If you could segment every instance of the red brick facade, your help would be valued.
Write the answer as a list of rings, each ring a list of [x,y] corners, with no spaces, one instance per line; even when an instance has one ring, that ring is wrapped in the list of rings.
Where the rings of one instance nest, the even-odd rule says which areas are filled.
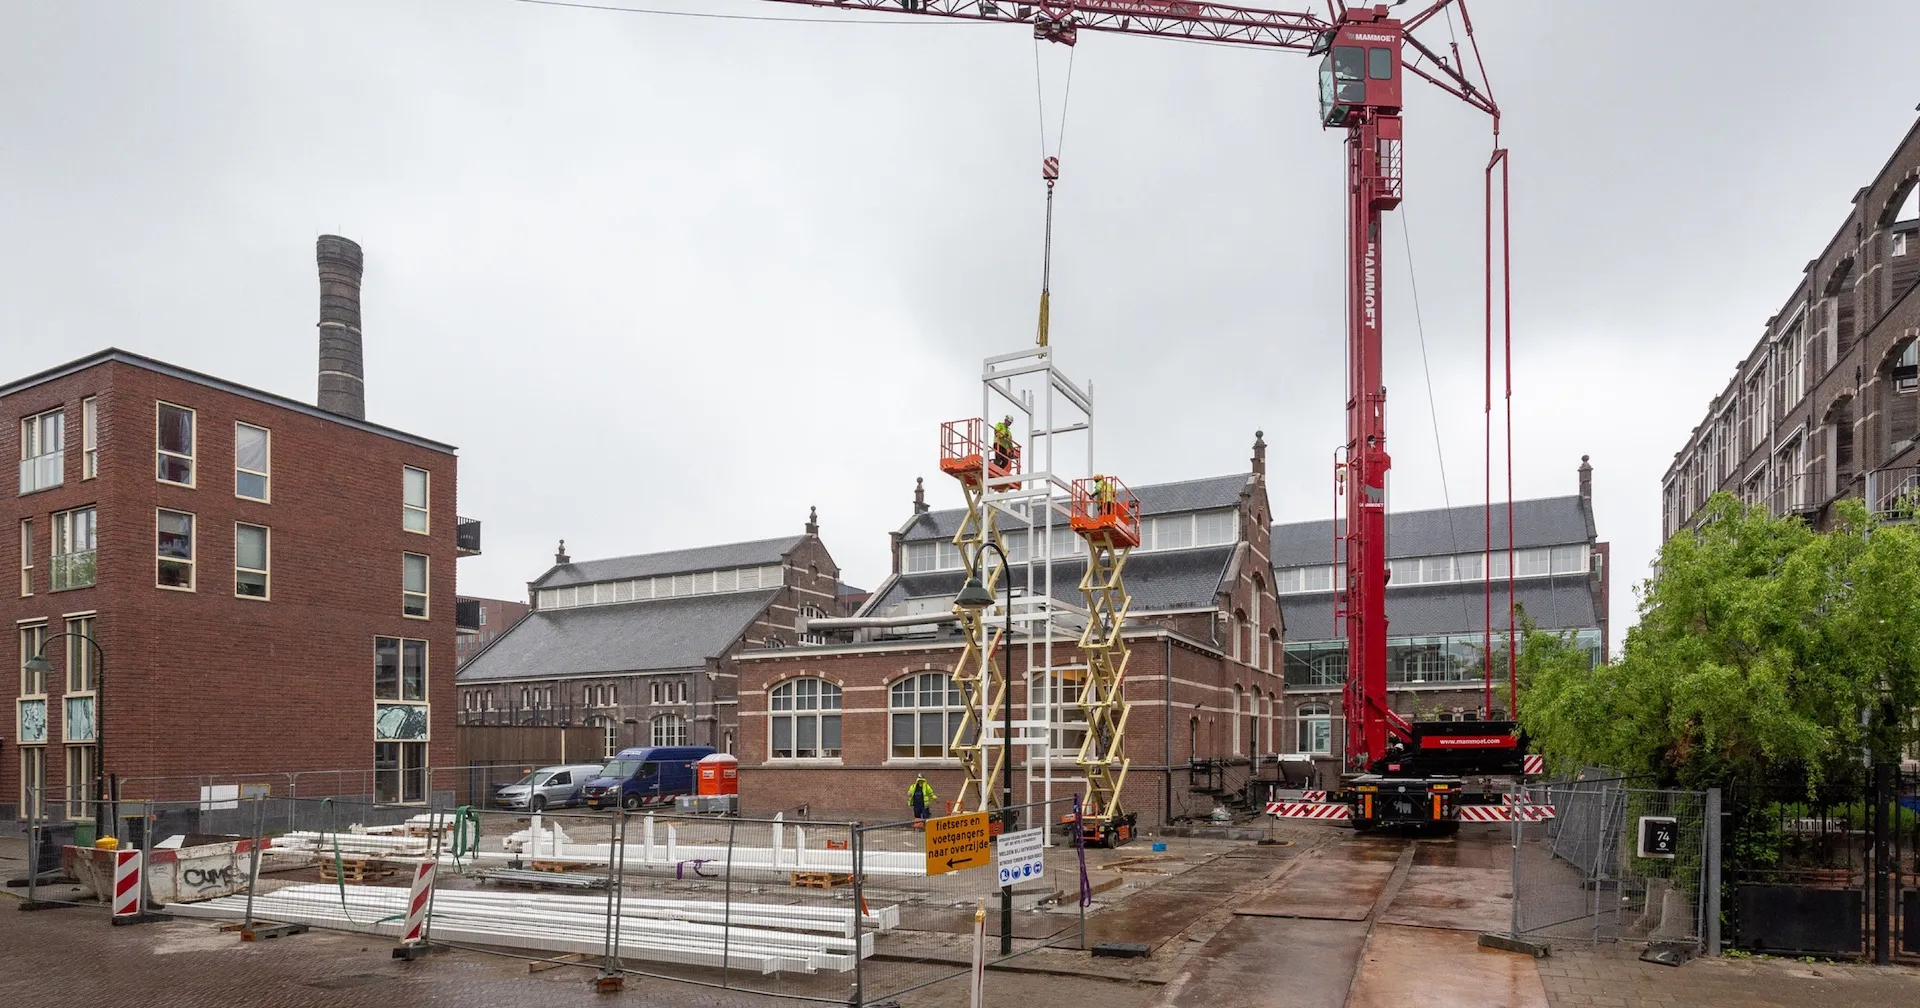
[[[65,414],[63,482],[49,489],[5,495],[3,531],[13,582],[0,596],[0,617],[17,626],[44,619],[49,635],[62,632],[71,614],[93,614],[93,634],[106,659],[103,680],[104,770],[122,779],[126,795],[162,790],[144,779],[333,769],[372,770],[375,761],[374,642],[377,635],[427,641],[428,761],[436,767],[453,763],[456,456],[450,447],[327,414],[302,404],[115,351],[0,388],[0,448],[20,458],[21,418],[60,408]],[[97,577],[91,586],[54,591],[49,577],[52,516],[87,505],[97,509]],[[193,487],[156,480],[156,401],[194,409]],[[193,514],[193,591],[156,587],[156,509]],[[66,639],[49,647],[45,782],[56,801],[66,783],[61,696],[67,681]],[[235,422],[270,430],[269,501],[246,500],[235,494]],[[269,528],[268,598],[241,598],[235,591],[236,522]],[[17,810],[22,788],[19,705],[14,702],[0,755],[0,802]],[[405,531],[402,525],[403,466],[429,472],[428,534]],[[402,553],[428,557],[427,617],[402,614]],[[84,479],[82,399],[98,403],[98,476]],[[32,521],[31,595],[20,595],[21,519]],[[18,633],[5,645],[15,690],[21,686]],[[191,782],[175,782],[159,797],[193,797]]]

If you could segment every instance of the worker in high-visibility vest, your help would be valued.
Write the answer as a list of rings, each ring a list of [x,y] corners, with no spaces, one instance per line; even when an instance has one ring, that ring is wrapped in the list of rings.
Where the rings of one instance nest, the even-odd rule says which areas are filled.
[[[930,783],[923,775],[917,775],[909,790],[909,799],[915,821],[929,818],[934,802],[938,799]]]
[[[995,465],[1003,471],[1009,467],[1016,448],[1012,433],[1012,418],[1007,414],[1000,423],[993,425],[993,444],[995,456]]]
[[[1114,515],[1117,497],[1113,481],[1109,476],[1100,475],[1095,477],[1095,496],[1098,507],[1097,514],[1102,517]]]

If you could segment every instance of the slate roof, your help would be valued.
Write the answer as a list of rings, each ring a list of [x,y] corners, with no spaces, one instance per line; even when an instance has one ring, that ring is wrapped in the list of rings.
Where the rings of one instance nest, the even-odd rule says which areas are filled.
[[[1484,630],[1485,601],[1481,582],[1387,589],[1386,600],[1390,637],[1477,632]],[[1554,630],[1598,627],[1588,575],[1576,574],[1516,581],[1515,602],[1540,628]],[[1335,638],[1331,593],[1280,596],[1289,643]],[[1505,630],[1505,586],[1496,586],[1493,609],[1495,630]]]
[[[700,668],[708,658],[720,656],[774,599],[779,588],[611,605],[532,611],[459,669],[455,678],[461,684],[497,680],[655,670]]]
[[[1388,513],[1388,556],[1393,558],[1474,552],[1485,543],[1485,508],[1480,504],[1449,509]],[[1516,549],[1589,542],[1594,533],[1579,495],[1513,502]],[[1276,568],[1330,563],[1333,550],[1332,520],[1272,525],[1272,563]],[[1494,543],[1504,545],[1506,537],[1506,505],[1494,504]]]
[[[533,583],[534,588],[561,587],[605,581],[708,570],[763,565],[778,563],[804,539],[804,534],[777,538],[595,560],[581,561],[553,567]]]
[[[1135,487],[1131,488],[1137,499],[1143,516],[1237,507],[1241,491],[1252,474],[1243,473],[1231,475]],[[952,539],[966,510],[957,508],[930,511],[914,516],[903,530],[905,541],[923,541],[933,539]]]
[[[1211,607],[1235,545],[1225,545],[1195,549],[1131,554],[1125,566],[1124,578],[1134,611],[1144,612]],[[963,570],[900,575],[888,582],[885,593],[870,602],[863,613],[884,616],[890,608],[908,598],[957,594],[966,580]],[[1078,586],[1086,565],[1083,560],[1054,561],[1053,597],[1078,605],[1085,603]],[[1008,569],[1014,588],[1025,588],[1027,567],[1016,564]]]

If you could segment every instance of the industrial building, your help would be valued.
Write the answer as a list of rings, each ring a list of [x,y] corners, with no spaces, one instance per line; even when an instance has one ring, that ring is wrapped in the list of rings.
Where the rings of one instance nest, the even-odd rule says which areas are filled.
[[[1881,517],[1911,517],[1920,494],[1920,297],[1912,297],[1920,272],[1920,124],[1915,123],[1871,182],[1857,191],[1835,235],[1804,268],[1802,276],[1694,427],[1663,478],[1663,539],[1696,522],[1709,496],[1724,490],[1775,515],[1799,515],[1824,528],[1832,519],[1835,500],[1860,497]]]
[[[1509,715],[1507,663],[1499,656],[1508,632],[1507,506],[1492,507],[1492,595],[1487,595],[1488,513],[1482,505],[1393,513],[1388,515],[1388,693],[1393,711],[1412,721],[1502,720]],[[1334,589],[1345,582],[1345,570],[1333,564],[1335,531],[1331,520],[1275,525],[1272,531],[1274,578],[1289,631],[1284,650],[1286,690],[1282,751],[1311,754],[1329,777],[1336,774],[1346,740],[1342,690],[1348,678],[1348,647]],[[1568,633],[1599,662],[1606,661],[1609,620],[1609,545],[1598,538],[1592,503],[1592,466],[1582,457],[1577,494],[1512,502],[1514,610],[1541,629]],[[1494,689],[1484,688],[1488,644],[1495,651]]]
[[[16,715],[0,755],[5,814],[25,815],[28,791],[40,796],[44,816],[90,819],[95,774],[119,780],[127,798],[195,799],[197,775],[350,769],[327,786],[369,787],[381,801],[423,802],[430,798],[427,767],[452,765],[455,558],[479,551],[479,523],[456,517],[457,457],[453,446],[369,422],[365,417],[359,308],[361,249],[347,239],[323,235],[317,245],[321,292],[319,394],[314,405],[114,348],[0,385],[0,439],[16,433],[20,480],[3,513],[18,590],[0,600],[0,619],[15,627]]]
[[[530,611],[463,664],[458,674],[461,724],[594,726],[602,729],[607,756],[626,746],[700,744],[735,752],[736,656],[747,648],[780,648],[802,644],[801,617],[842,615],[838,567],[820,539],[817,515],[810,513],[802,533],[783,537],[596,560],[573,560],[562,541],[551,568],[529,583]]]

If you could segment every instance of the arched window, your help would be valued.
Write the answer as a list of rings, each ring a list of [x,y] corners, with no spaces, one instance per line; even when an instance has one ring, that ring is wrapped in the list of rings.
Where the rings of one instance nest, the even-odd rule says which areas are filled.
[[[1256,686],[1250,694],[1246,715],[1249,755],[1257,758],[1263,750],[1260,732],[1260,712],[1261,700],[1260,691]]]
[[[683,716],[675,713],[668,713],[655,716],[651,722],[651,746],[686,746],[688,737],[687,722]]]
[[[1274,707],[1274,697],[1271,693],[1262,698],[1261,702],[1262,742],[1262,753],[1271,753],[1277,750],[1279,741],[1275,737],[1273,717]]]
[[[1270,628],[1267,633],[1268,639],[1268,649],[1264,666],[1267,672],[1273,672],[1282,652],[1282,644],[1280,632],[1275,628]]]
[[[1198,758],[1200,750],[1199,737],[1199,720],[1197,716],[1190,719],[1189,730],[1189,758]]]
[[[603,758],[609,760],[613,758],[619,750],[618,729],[618,723],[616,719],[603,716],[598,716],[588,721],[591,726],[599,728],[602,732],[603,750]]]
[[[1332,686],[1345,684],[1347,669],[1347,656],[1343,651],[1316,655],[1311,659],[1309,681],[1310,686]]]
[[[1233,614],[1232,625],[1232,633],[1231,656],[1236,660],[1242,659],[1246,652],[1243,630],[1247,627],[1247,615],[1244,610],[1236,609]]]
[[[1243,689],[1237,684],[1233,687],[1232,698],[1232,707],[1230,715],[1230,733],[1231,753],[1236,756],[1243,754],[1240,715],[1244,705]]]
[[[962,723],[963,705],[962,696],[951,676],[943,672],[926,672],[904,677],[890,685],[889,696],[891,746],[889,751],[893,758],[941,758],[950,755],[950,746]]]
[[[734,733],[730,730],[724,733],[722,752],[729,754],[734,754]]]
[[[1332,753],[1332,723],[1330,707],[1323,703],[1309,703],[1301,706],[1297,712],[1298,731],[1297,738],[1297,750],[1304,753],[1327,754]]]
[[[841,725],[842,691],[838,686],[817,678],[803,678],[784,683],[774,689],[769,696],[770,753],[775,758],[838,758],[841,754]]]
[[[804,632],[797,632],[796,637],[797,642],[802,645],[823,645],[827,643],[826,634],[810,631]],[[814,604],[802,605],[800,615],[803,620],[824,619],[826,614]]]

